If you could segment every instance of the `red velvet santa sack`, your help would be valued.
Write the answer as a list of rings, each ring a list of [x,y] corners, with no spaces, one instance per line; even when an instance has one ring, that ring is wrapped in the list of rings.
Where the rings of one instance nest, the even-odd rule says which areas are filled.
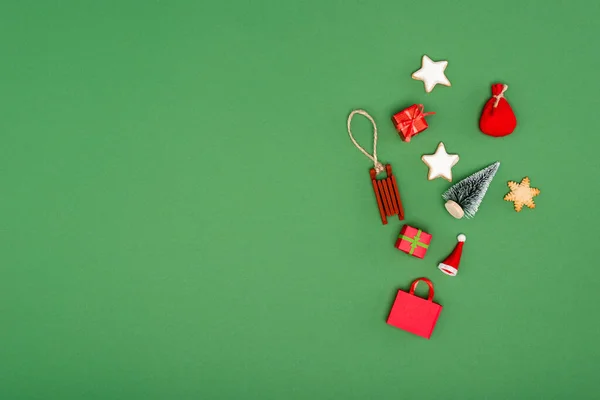
[[[498,83],[492,85],[492,97],[488,100],[483,109],[479,123],[480,129],[484,134],[495,137],[500,137],[508,135],[512,133],[516,127],[517,122],[513,111],[510,105],[504,96],[507,89],[508,85]]]

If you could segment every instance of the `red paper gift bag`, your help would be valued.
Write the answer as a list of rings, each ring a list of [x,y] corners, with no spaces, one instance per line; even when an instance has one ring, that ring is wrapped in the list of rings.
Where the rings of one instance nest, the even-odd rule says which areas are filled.
[[[429,339],[433,331],[442,308],[442,306],[433,302],[434,290],[432,282],[426,278],[419,278],[412,283],[409,293],[399,290],[387,320],[388,324],[425,338]],[[425,282],[429,287],[429,294],[428,299],[424,299],[415,295],[414,292],[419,281]]]

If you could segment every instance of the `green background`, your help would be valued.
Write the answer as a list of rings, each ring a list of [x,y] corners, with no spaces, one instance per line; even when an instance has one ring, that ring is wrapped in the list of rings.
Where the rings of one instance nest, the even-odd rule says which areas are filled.
[[[599,345],[597,231],[599,101],[597,36],[600,3],[588,1],[295,1],[239,1],[224,2],[192,1],[4,1],[0,7],[0,399],[541,399],[592,398],[597,391]],[[407,256],[392,246],[402,224],[395,218],[382,227],[367,173],[372,163],[352,146],[345,129],[346,117],[353,108],[368,109],[380,127],[380,160],[392,163],[406,210],[406,222],[432,233],[432,245],[424,261]],[[433,152],[442,139],[449,152],[461,155],[453,176],[460,179],[497,160],[502,164],[474,220],[455,220],[446,213],[440,195],[450,184],[442,179],[429,182],[420,155]],[[432,339],[428,341],[384,324],[395,293],[422,275],[433,279],[442,312]],[[514,135],[497,140],[479,133],[477,124],[480,112],[496,80],[510,85],[507,95],[520,123]],[[408,144],[398,139],[389,116],[413,103],[425,103],[431,127]],[[438,86],[430,95],[410,76],[424,55],[450,61],[446,73],[453,87]],[[516,213],[504,199],[507,181],[526,177],[541,190],[536,209]],[[467,235],[460,273],[455,279],[441,274],[435,266],[451,251],[460,232]],[[367,120],[358,116],[353,126],[357,139],[370,149],[371,131]]]

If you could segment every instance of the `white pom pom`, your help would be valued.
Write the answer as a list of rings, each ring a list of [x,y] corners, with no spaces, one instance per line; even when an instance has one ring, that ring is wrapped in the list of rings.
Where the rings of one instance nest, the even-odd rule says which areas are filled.
[[[459,234],[457,238],[459,242],[465,242],[466,240],[466,236],[463,234]]]

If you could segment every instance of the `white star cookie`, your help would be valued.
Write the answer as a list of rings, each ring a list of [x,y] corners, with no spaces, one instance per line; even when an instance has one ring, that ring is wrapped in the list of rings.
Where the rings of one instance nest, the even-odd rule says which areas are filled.
[[[448,86],[452,86],[450,82],[445,76],[444,72],[448,64],[448,61],[440,61],[434,62],[425,54],[422,59],[422,67],[411,75],[413,79],[424,81],[425,91],[429,94],[437,84]]]
[[[456,154],[448,154],[445,149],[443,142],[440,142],[434,154],[422,156],[422,160],[429,168],[428,180],[432,180],[441,177],[451,182],[452,180],[452,168],[459,160],[459,156]]]

